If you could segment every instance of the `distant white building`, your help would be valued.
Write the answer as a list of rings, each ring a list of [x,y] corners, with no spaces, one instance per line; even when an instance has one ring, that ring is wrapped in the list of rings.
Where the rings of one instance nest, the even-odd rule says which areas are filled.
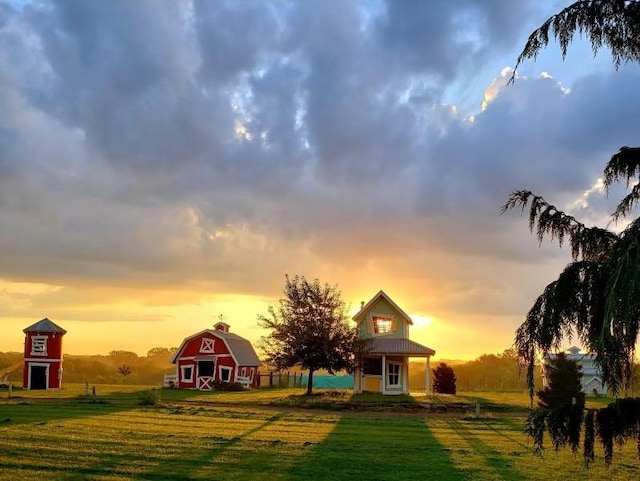
[[[575,361],[582,367],[583,376],[581,380],[582,387],[582,391],[588,394],[606,395],[607,391],[606,384],[603,383],[601,373],[599,369],[595,364],[595,354],[589,353],[581,353],[579,347],[570,347],[565,354],[567,359]],[[543,362],[542,371],[543,386],[548,387],[547,367],[550,360],[555,359],[558,355],[553,353],[548,353],[545,357]]]

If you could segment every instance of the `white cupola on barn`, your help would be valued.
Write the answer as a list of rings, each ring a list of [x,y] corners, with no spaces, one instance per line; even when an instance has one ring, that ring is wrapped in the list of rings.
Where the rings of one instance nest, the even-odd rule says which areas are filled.
[[[221,322],[217,322],[214,326],[214,329],[219,331],[228,332],[229,332],[230,326],[230,325],[224,322],[220,321]]]

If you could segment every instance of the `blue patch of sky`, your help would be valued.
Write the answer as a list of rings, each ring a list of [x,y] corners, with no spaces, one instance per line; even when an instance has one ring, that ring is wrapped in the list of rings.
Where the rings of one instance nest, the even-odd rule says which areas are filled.
[[[526,59],[518,69],[519,76],[530,78],[537,78],[545,71],[564,86],[570,89],[577,80],[596,73],[610,73],[615,71],[610,53],[607,48],[602,48],[595,57],[589,42],[576,36],[569,48],[564,60],[559,47],[553,39],[547,48],[543,49],[535,59]],[[513,50],[496,60],[495,57],[480,68],[465,75],[461,75],[444,90],[443,103],[455,105],[459,114],[463,117],[479,113],[484,91],[505,67],[514,67],[518,56],[527,39],[523,38],[522,43],[515,46]]]

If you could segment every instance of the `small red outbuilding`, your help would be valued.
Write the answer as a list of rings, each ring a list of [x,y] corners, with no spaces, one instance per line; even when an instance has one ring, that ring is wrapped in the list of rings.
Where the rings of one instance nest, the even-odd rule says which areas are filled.
[[[62,375],[62,337],[68,332],[47,318],[45,318],[24,329],[25,336],[24,351],[23,386],[26,389],[57,389],[61,387]]]
[[[238,382],[247,386],[256,386],[260,362],[252,345],[247,339],[229,332],[229,325],[223,322],[218,322],[213,329],[206,329],[186,338],[181,345],[171,361],[176,367],[176,387],[184,389],[213,390],[215,382]]]

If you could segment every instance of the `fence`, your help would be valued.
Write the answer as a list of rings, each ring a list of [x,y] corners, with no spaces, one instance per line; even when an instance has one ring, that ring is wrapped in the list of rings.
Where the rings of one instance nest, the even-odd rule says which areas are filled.
[[[306,387],[308,382],[308,375],[300,373],[280,372],[260,372],[258,375],[258,387]],[[349,375],[323,375],[315,374],[313,380],[314,388],[349,389],[353,389],[353,376]]]
[[[336,375],[318,374],[314,374],[313,379],[313,388],[332,389],[353,389],[354,381],[354,377],[351,375]],[[306,386],[308,382],[308,375],[302,375],[302,386]]]
[[[282,372],[272,372],[259,372],[257,385],[260,387],[301,387],[303,386],[301,373]]]

